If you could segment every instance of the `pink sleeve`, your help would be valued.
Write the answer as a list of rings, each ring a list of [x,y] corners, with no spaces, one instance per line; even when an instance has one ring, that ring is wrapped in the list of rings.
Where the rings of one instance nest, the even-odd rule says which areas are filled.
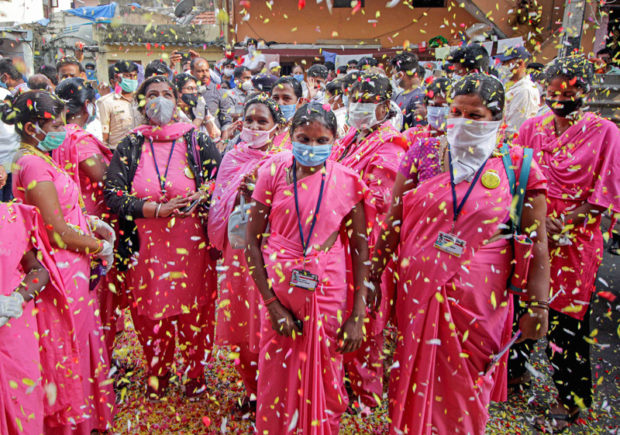
[[[620,211],[620,177],[617,175],[620,174],[620,133],[616,125],[609,121],[604,120],[604,127],[601,128],[601,137],[597,140],[601,140],[601,148],[599,154],[599,168],[593,168],[590,170],[596,170],[596,176],[591,195],[587,199],[588,203],[608,209],[609,207],[616,213]]]
[[[18,163],[19,167],[18,178],[19,179],[18,183],[22,188],[34,187],[29,185],[34,182],[43,182],[48,181],[53,182],[55,174],[55,171],[51,168],[49,164],[39,157],[32,155],[26,155],[19,159]]]
[[[252,197],[252,199],[264,205],[271,207],[277,178],[280,172],[280,168],[283,166],[281,161],[273,160],[264,164],[263,164],[257,173],[257,179],[254,191]]]
[[[97,144],[92,142],[93,141],[82,140],[77,148],[78,150],[78,162],[80,163],[95,155],[99,154],[100,155],[101,153]]]

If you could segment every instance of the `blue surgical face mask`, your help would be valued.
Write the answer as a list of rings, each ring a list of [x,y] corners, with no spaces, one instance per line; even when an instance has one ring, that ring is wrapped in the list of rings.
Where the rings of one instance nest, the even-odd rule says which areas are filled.
[[[279,107],[283,115],[286,119],[287,121],[291,119],[294,115],[296,111],[296,104],[285,105],[281,104],[280,103]]]
[[[304,74],[296,74],[292,76],[299,82],[302,83],[304,80]]]
[[[295,159],[298,162],[303,166],[310,167],[318,166],[324,163],[330,156],[332,148],[332,144],[310,146],[298,142],[292,141],[292,152]]]
[[[38,149],[44,152],[49,152],[54,150],[58,148],[64,141],[66,137],[66,130],[64,129],[58,132],[46,132],[36,124],[34,124],[37,131],[41,133],[45,134],[44,139],[40,141],[37,145]]]

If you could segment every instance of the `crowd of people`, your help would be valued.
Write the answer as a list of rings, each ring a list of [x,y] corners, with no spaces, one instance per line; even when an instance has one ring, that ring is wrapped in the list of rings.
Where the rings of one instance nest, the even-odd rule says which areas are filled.
[[[604,250],[601,220],[605,213],[614,220],[620,210],[620,135],[615,124],[587,110],[588,96],[596,77],[593,64],[581,54],[555,59],[546,65],[533,64],[525,47],[511,47],[493,59],[480,44],[467,44],[453,51],[440,69],[428,71],[413,52],[402,52],[389,59],[365,58],[335,67],[333,63],[298,64],[286,76],[277,62],[268,63],[251,40],[247,55],[212,63],[192,50],[141,66],[127,59],[110,65],[108,86],[97,86],[78,58],[64,57],[26,79],[9,59],[0,59],[3,104],[0,111],[0,258],[0,433],[108,433],[117,408],[111,371],[117,335],[124,329],[123,315],[130,316],[145,357],[145,395],[153,402],[164,400],[172,383],[182,384],[187,401],[203,401],[211,379],[206,367],[214,345],[228,346],[238,357],[236,368],[246,390],[236,405],[241,413],[253,412],[257,433],[338,433],[343,412],[373,411],[387,397],[391,433],[485,433],[490,401],[502,401],[531,382],[526,363],[535,341],[547,336],[547,353],[558,395],[535,425],[564,430],[593,403],[589,353],[589,305]],[[384,340],[386,327],[397,331],[393,356]],[[183,369],[172,371],[176,351],[182,356]]]

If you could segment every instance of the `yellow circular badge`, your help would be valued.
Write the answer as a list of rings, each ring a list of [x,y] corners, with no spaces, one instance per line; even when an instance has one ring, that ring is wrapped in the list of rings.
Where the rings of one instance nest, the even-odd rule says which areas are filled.
[[[185,167],[184,172],[185,176],[191,179],[194,179],[194,175],[190,168],[189,167]]]
[[[495,170],[489,170],[482,174],[481,179],[483,186],[489,189],[494,189],[499,187],[501,180],[498,174]]]

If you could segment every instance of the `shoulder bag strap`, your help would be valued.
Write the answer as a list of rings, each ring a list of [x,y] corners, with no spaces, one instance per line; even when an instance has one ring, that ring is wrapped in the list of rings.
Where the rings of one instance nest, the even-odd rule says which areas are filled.
[[[515,214],[515,225],[519,230],[523,209],[523,207],[527,184],[529,177],[531,167],[533,152],[532,148],[524,148],[523,159],[519,179],[517,192],[512,195],[516,195]]]

